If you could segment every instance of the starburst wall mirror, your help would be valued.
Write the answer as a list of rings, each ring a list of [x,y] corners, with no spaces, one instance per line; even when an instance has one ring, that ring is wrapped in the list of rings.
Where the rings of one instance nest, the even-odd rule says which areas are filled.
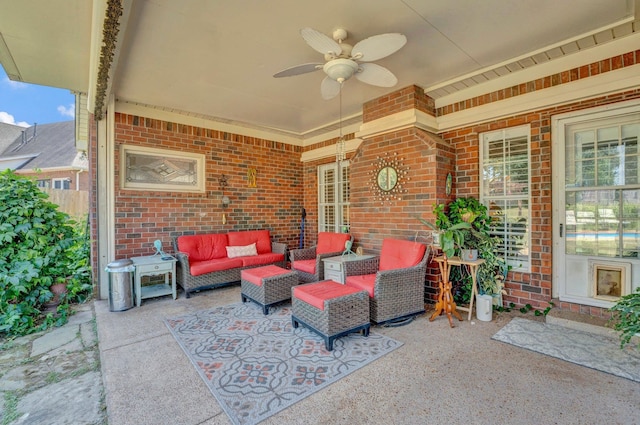
[[[387,154],[383,157],[378,157],[370,173],[372,182],[371,187],[374,194],[374,199],[382,204],[387,203],[402,199],[402,195],[408,191],[403,186],[404,182],[410,180],[407,176],[408,168],[403,165],[403,158],[398,157],[397,152],[392,155]]]

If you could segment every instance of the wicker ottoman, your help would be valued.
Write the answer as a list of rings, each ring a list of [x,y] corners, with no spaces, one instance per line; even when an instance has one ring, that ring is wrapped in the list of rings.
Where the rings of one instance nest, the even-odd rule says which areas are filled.
[[[241,271],[241,298],[243,303],[248,299],[258,304],[262,307],[264,315],[267,315],[270,306],[291,298],[291,288],[298,284],[298,278],[296,272],[273,265],[270,265],[261,267],[248,269]]]
[[[330,280],[300,285],[292,288],[292,323],[294,328],[301,324],[323,337],[325,341],[325,346],[328,351],[333,350],[333,343],[336,338],[361,330],[364,336],[368,336],[370,331],[369,308],[369,297],[366,291],[346,286],[336,282]]]

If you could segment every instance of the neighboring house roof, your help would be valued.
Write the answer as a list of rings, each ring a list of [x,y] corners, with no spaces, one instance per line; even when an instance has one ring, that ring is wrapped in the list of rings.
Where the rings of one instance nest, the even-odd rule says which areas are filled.
[[[66,121],[48,124],[36,125],[22,130],[20,135],[14,138],[12,143],[0,152],[0,169],[12,168],[17,169],[39,169],[64,168],[87,169],[86,156],[77,151],[75,145],[75,121]]]
[[[18,126],[13,124],[4,123],[0,122],[0,152],[3,152],[9,145],[15,141],[18,136],[20,136],[25,127]]]

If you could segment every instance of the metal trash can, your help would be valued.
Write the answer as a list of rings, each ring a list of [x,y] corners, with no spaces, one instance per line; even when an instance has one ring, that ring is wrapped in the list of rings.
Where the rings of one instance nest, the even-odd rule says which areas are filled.
[[[136,270],[132,260],[128,259],[122,259],[110,262],[104,270],[109,273],[109,310],[113,312],[116,311],[124,311],[134,307],[133,294],[133,290],[132,273]]]

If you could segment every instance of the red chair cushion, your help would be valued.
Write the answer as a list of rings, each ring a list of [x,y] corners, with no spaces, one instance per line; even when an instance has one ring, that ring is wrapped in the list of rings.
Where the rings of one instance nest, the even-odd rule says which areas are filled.
[[[407,240],[385,239],[383,241],[380,257],[380,264],[379,269],[380,271],[411,267],[417,265],[423,258],[426,248],[424,244]]]
[[[359,290],[366,290],[371,298],[374,298],[374,293],[376,274],[367,274],[369,275],[364,275],[348,276],[345,283],[348,286],[355,288]]]
[[[204,261],[214,259],[227,258],[226,247],[228,244],[227,234],[221,233],[219,234],[185,235],[178,237],[177,243],[179,251],[189,254],[189,261]]]
[[[267,266],[260,267],[244,270],[241,271],[241,279],[252,283],[258,286],[262,286],[262,279],[277,276],[288,273],[290,273],[290,271],[274,265],[269,265]]]
[[[255,256],[239,257],[242,261],[242,267],[248,267],[260,265],[264,265],[272,263],[283,262],[284,260],[284,254],[278,253],[266,253],[262,254],[259,254]]]
[[[257,253],[260,254],[271,253],[271,242],[269,230],[253,230],[249,231],[230,232],[227,234],[229,246],[245,246],[256,242]]]
[[[330,299],[337,298],[359,292],[359,289],[351,287],[332,281],[324,281],[320,282],[301,285],[293,288],[293,296],[299,300],[304,301],[313,306],[321,310],[324,310],[324,301]]]
[[[318,241],[316,247],[316,254],[320,254],[336,252],[341,252],[345,250],[345,242],[351,239],[351,237],[349,233],[319,232],[318,235]]]
[[[293,269],[297,270],[311,274],[315,274],[316,272],[316,261],[315,259],[313,260],[298,260],[293,262],[292,265]]]
[[[230,259],[227,258],[215,259],[212,260],[189,262],[191,275],[196,276],[212,272],[222,271],[230,269],[242,267],[242,260],[239,258],[234,258]]]

